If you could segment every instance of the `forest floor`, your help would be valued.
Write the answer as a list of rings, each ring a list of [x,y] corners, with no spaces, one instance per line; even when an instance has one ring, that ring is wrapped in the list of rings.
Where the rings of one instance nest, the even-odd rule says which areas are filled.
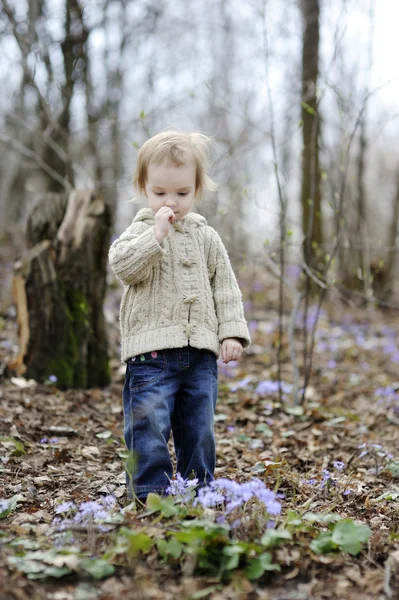
[[[241,525],[216,526],[217,509],[207,509],[202,515],[189,505],[169,503],[145,510],[127,501],[124,470],[123,416],[121,398],[125,368],[119,361],[118,312],[120,291],[111,287],[105,304],[110,337],[112,384],[105,389],[59,391],[53,383],[45,384],[7,375],[0,380],[0,600],[60,600],[185,598],[291,600],[345,599],[362,600],[399,598],[399,322],[395,311],[380,312],[337,303],[324,305],[316,335],[313,374],[303,406],[293,406],[290,397],[291,371],[288,340],[284,339],[282,359],[283,398],[280,402],[276,381],[277,312],[273,307],[273,293],[259,280],[253,288],[241,279],[252,341],[239,363],[219,364],[219,396],[215,419],[217,446],[216,478],[224,477],[244,483],[256,476],[281,495],[281,514],[275,518],[275,530],[285,533],[260,544],[270,552],[260,568],[259,555],[262,515],[249,505],[236,513],[241,517]],[[113,495],[111,519],[76,520],[59,531],[53,519],[62,517],[57,507],[66,502],[88,507],[87,501],[98,502]],[[11,304],[0,318],[0,364],[6,364],[18,349],[15,312]],[[197,514],[199,521],[190,538],[175,534],[195,518]],[[298,354],[302,348],[298,323],[296,342]]]

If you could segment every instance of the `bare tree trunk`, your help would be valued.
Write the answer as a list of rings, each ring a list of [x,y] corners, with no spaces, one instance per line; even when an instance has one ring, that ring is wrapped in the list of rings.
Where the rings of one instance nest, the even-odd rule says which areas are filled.
[[[308,264],[314,263],[317,250],[323,242],[322,225],[320,180],[319,173],[319,153],[318,140],[320,123],[316,93],[318,76],[319,40],[319,0],[302,0],[302,10],[304,22],[302,63],[302,118],[303,126],[302,183],[301,192],[302,220],[303,232],[306,237],[304,248],[305,259]]]
[[[57,378],[57,385],[62,389],[73,387],[103,387],[110,383],[106,330],[103,309],[105,291],[106,263],[109,244],[111,216],[109,209],[102,197],[92,191],[78,190],[67,195],[48,194],[38,203],[29,216],[27,231],[27,253],[15,264],[13,286],[15,300],[20,328],[20,353],[15,362],[7,366],[19,373],[39,381],[44,381],[52,375]]]

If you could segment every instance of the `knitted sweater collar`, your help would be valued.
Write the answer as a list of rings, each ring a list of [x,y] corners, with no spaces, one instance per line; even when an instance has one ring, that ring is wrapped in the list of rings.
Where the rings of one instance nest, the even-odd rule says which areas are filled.
[[[207,225],[206,219],[201,215],[197,213],[190,212],[183,218],[181,222],[172,223],[175,229],[184,233],[185,230],[190,229],[194,229],[198,227],[202,227]],[[155,220],[155,215],[149,207],[144,208],[140,209],[134,218],[133,222],[143,221],[148,223],[150,225],[154,224]]]

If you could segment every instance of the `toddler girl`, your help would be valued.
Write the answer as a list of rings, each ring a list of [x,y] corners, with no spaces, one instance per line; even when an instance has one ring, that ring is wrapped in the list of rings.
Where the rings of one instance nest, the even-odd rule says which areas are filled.
[[[200,487],[213,480],[215,465],[214,413],[218,394],[218,375],[217,362],[220,352],[224,363],[238,359],[251,340],[244,315],[241,293],[222,240],[202,215],[190,211],[206,190],[217,187],[207,175],[210,138],[200,133],[185,133],[167,130],[149,139],[139,150],[134,184],[148,199],[148,207],[139,210],[132,223],[109,249],[109,261],[114,272],[125,286],[120,306],[121,360],[127,363],[123,392],[124,438],[131,457],[126,464],[127,497],[135,496],[144,502],[149,492],[164,493],[174,473],[167,443],[172,429],[177,461],[177,471],[185,478],[196,476]]]

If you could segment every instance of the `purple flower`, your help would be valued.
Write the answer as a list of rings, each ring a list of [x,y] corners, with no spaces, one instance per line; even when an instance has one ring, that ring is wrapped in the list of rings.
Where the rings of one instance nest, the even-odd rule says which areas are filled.
[[[76,509],[76,507],[74,503],[72,502],[64,502],[60,504],[55,508],[55,513],[58,514],[66,512],[72,509]]]
[[[281,509],[281,504],[277,501],[276,494],[267,488],[263,481],[257,478],[253,478],[250,482],[240,483],[225,478],[221,478],[211,482],[205,487],[199,490],[198,496],[194,504],[200,503],[202,506],[209,507],[224,503],[227,514],[231,512],[245,503],[252,498],[260,500],[265,506],[270,515],[276,515],[280,513]]]
[[[248,328],[250,332],[250,333],[254,333],[258,328],[258,324],[256,320],[250,320],[248,323]]]
[[[40,443],[44,444],[48,442],[48,441],[47,437],[43,437],[40,441]]]
[[[239,519],[235,519],[231,525],[231,529],[232,527],[233,529],[239,527],[239,526],[241,523],[241,519],[237,518]]]
[[[238,390],[239,389],[244,389],[248,387],[248,385],[252,380],[252,376],[248,375],[243,379],[234,384],[230,384],[229,389],[230,387],[230,391],[234,392]]]
[[[220,523],[222,524],[226,523],[226,519],[225,516],[221,515],[216,518],[216,523]]]
[[[197,486],[199,481],[198,478],[190,479],[184,479],[179,472],[176,475],[176,479],[170,480],[170,484],[166,491],[169,494],[180,498],[184,501],[188,501],[192,496],[192,489]]]
[[[116,504],[116,498],[112,494],[110,495],[105,496],[102,498],[102,502],[105,507],[106,508],[110,509],[111,508]]]
[[[271,380],[264,380],[259,383],[255,391],[255,392],[261,396],[276,394],[279,392],[279,382]],[[289,394],[292,390],[292,385],[281,381],[281,387],[283,394]]]
[[[288,264],[286,267],[286,272],[287,276],[292,278],[295,280],[300,276],[302,271],[302,267],[298,265],[292,264]]]
[[[53,383],[57,382],[58,381],[57,376],[53,375],[50,375],[48,378],[49,381]]]
[[[258,292],[263,290],[265,285],[264,282],[257,280],[255,280],[252,285],[252,290]]]
[[[342,461],[335,461],[333,464],[335,468],[340,470],[344,469],[345,465]]]
[[[316,480],[315,478],[311,478],[311,479],[303,481],[304,484],[307,485],[315,485],[317,481]]]
[[[218,365],[219,372],[223,375],[230,378],[234,377],[234,372],[231,370],[238,366],[238,361],[230,361],[230,362],[226,364],[220,358],[217,363]]]
[[[343,493],[344,496],[345,494],[345,496],[350,494],[350,492],[351,494],[353,490],[352,490],[350,488],[346,489]]]

